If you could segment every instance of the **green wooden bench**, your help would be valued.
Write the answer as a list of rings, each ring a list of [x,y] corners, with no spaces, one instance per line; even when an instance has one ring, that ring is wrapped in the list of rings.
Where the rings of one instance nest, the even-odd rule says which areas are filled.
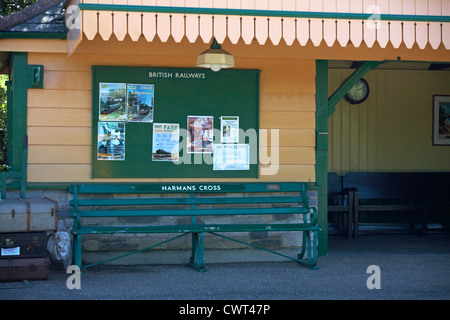
[[[305,183],[179,183],[155,184],[105,184],[71,185],[69,189],[74,196],[70,203],[73,208],[72,215],[74,219],[73,233],[74,237],[74,262],[82,269],[153,248],[186,235],[192,234],[192,254],[190,258],[190,265],[200,271],[204,271],[203,233],[208,233],[274,253],[293,260],[314,269],[317,263],[317,234],[320,228],[317,224],[317,210],[309,205],[309,199],[306,194],[309,186]],[[81,239],[83,234],[122,234],[125,233],[137,234],[142,233],[164,233],[179,234],[172,238],[143,249],[97,263],[82,266],[82,250]],[[235,239],[223,233],[238,232],[252,232],[255,231],[301,231],[303,239],[301,253],[296,257],[290,257],[281,253]],[[99,225],[100,220],[117,216],[121,218],[140,217],[140,225],[112,225],[106,223]],[[156,221],[155,217],[184,217],[191,217],[185,219],[183,224],[169,224]],[[208,217],[233,216],[233,223],[206,223]],[[260,216],[259,223],[243,223],[242,215],[251,216],[256,219]],[[280,218],[291,217],[302,217],[294,223],[280,223]],[[87,225],[83,218],[95,218],[95,225]],[[150,222],[142,223],[143,217],[147,217]]]

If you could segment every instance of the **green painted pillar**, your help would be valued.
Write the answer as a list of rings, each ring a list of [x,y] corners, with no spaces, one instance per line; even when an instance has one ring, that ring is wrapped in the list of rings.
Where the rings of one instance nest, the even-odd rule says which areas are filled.
[[[321,226],[322,230],[319,234],[318,245],[318,250],[319,256],[326,256],[328,252],[328,203],[327,198],[328,192],[327,188],[328,164],[328,60],[317,60],[316,63],[316,164],[315,168],[316,180],[318,187],[318,224]]]
[[[24,137],[27,133],[27,86],[28,82],[27,75],[27,53],[15,52],[12,56],[10,79],[7,106],[8,112],[8,163],[11,171],[20,172],[22,168],[22,157],[23,153]]]

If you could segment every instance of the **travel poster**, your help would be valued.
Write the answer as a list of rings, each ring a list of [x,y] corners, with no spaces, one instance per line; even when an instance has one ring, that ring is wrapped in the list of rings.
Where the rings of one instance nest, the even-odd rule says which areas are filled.
[[[97,156],[97,160],[125,160],[125,122],[98,122],[98,133]]]
[[[433,96],[434,103],[433,110],[433,144],[438,145],[450,145],[450,96]]]
[[[188,116],[187,125],[187,149],[188,153],[212,153],[213,135],[213,116]]]
[[[179,124],[163,123],[153,123],[152,161],[179,161],[179,141],[180,131]]]
[[[144,84],[128,84],[127,87],[128,114],[128,121],[133,122],[145,122],[152,123],[154,115],[154,85]]]
[[[99,96],[99,121],[126,121],[126,83],[100,83]]]

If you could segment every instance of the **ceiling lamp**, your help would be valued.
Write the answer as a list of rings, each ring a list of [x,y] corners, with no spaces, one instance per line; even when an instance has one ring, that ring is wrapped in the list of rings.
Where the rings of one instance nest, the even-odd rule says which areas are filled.
[[[231,54],[226,51],[222,49],[221,45],[217,42],[215,38],[214,38],[212,43],[209,49],[203,52],[198,56],[197,61],[197,66],[200,67],[209,68],[213,71],[217,72],[223,68],[230,68],[234,67],[234,58]]]

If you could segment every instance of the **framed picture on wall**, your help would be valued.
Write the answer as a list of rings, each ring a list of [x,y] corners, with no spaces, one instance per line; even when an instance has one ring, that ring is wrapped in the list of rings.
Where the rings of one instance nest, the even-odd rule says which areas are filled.
[[[434,95],[433,98],[433,145],[450,145],[450,96],[442,96]]]

